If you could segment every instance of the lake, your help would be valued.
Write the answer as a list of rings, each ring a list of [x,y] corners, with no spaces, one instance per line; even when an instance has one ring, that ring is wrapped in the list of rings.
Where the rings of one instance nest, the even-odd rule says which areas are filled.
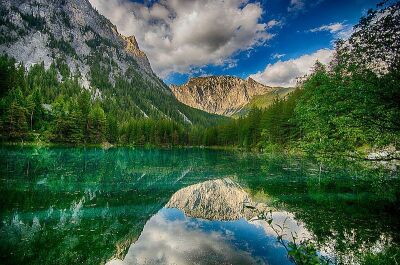
[[[114,148],[107,150],[96,148],[36,148],[0,147],[0,208],[0,258],[2,264],[219,264],[292,264],[283,245],[277,241],[276,227],[282,227],[283,241],[289,242],[294,234],[298,241],[308,240],[316,245],[319,253],[333,263],[356,264],[364,253],[380,251],[391,245],[398,245],[400,241],[399,199],[400,183],[398,173],[375,168],[366,170],[350,163],[344,163],[329,170],[310,160],[267,156],[246,153],[200,149],[144,149]],[[271,222],[257,218],[260,212],[269,213]]]

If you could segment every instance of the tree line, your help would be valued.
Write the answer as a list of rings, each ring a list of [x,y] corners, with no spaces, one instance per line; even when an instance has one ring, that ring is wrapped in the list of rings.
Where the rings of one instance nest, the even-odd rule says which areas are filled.
[[[41,140],[47,142],[70,144],[98,144],[107,141],[114,144],[128,144],[142,145],[146,144],[163,145],[183,145],[187,138],[185,126],[167,117],[158,119],[139,117],[133,115],[126,115],[125,111],[113,112],[112,109],[118,109],[117,103],[95,98],[89,90],[84,89],[80,86],[78,76],[70,77],[68,72],[60,81],[58,68],[53,64],[46,70],[43,63],[32,66],[28,71],[22,64],[17,65],[14,60],[5,56],[0,56],[0,88],[0,121],[1,137],[3,141],[32,141]]]

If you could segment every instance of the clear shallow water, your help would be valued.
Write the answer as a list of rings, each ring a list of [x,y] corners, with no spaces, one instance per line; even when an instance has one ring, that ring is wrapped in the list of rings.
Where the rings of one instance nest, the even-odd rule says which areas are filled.
[[[327,172],[321,172],[308,161],[272,158],[228,152],[194,149],[159,150],[155,149],[111,149],[106,151],[101,149],[58,148],[42,149],[3,147],[0,151],[0,219],[0,257],[3,264],[102,264],[114,257],[127,261],[139,256],[146,258],[150,239],[162,246],[149,249],[159,254],[157,262],[184,255],[186,264],[196,259],[201,264],[209,264],[210,253],[219,258],[219,264],[229,263],[238,264],[251,263],[290,264],[281,246],[275,242],[274,236],[261,225],[242,218],[230,221],[213,220],[185,215],[182,209],[163,208],[175,193],[186,187],[209,180],[229,177],[246,191],[253,200],[275,207],[278,212],[287,213],[309,233],[317,243],[322,253],[334,253],[338,261],[354,262],[357,258],[355,253],[383,248],[386,244],[399,244],[399,179],[397,175],[380,171],[366,172],[355,169],[350,165],[343,165],[344,169]],[[192,243],[188,238],[195,238]]]

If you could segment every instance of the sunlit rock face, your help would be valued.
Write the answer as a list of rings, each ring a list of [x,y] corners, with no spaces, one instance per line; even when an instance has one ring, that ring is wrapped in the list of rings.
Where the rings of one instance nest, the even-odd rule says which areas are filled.
[[[180,190],[174,194],[166,205],[167,208],[176,208],[182,210],[187,216],[212,220],[236,220],[242,218],[250,218],[254,216],[254,212],[245,206],[253,204],[251,199],[247,193],[237,184],[228,178],[224,179],[212,180],[189,186]]]
[[[230,116],[240,111],[254,96],[265,94],[273,90],[273,88],[265,86],[257,82],[250,78],[246,80],[231,76],[211,76],[207,77],[202,77],[192,78],[185,84],[180,86],[170,85],[171,90],[177,99],[183,103],[192,107],[200,109],[211,113]]]

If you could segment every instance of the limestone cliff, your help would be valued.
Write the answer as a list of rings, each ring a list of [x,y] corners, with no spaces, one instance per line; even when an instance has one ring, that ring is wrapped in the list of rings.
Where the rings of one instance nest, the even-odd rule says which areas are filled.
[[[209,77],[203,77],[191,78],[186,84],[179,86],[171,85],[170,87],[173,93],[178,100],[187,105],[212,113],[230,116],[238,112],[256,95],[262,95],[270,92],[273,88],[265,86],[257,82],[250,78],[244,80],[240,78],[229,76],[211,76]]]
[[[43,62],[47,69],[54,62],[64,61],[74,73],[81,75],[83,85],[88,88],[91,86],[91,74],[93,67],[106,69],[109,74],[109,80],[113,83],[116,78],[122,76],[129,78],[133,71],[165,91],[169,92],[166,87],[153,72],[146,55],[139,48],[134,36],[126,37],[119,34],[116,27],[107,19],[101,15],[93,8],[88,0],[28,0],[2,0],[0,4],[0,54],[6,54],[25,64],[26,67]]]

